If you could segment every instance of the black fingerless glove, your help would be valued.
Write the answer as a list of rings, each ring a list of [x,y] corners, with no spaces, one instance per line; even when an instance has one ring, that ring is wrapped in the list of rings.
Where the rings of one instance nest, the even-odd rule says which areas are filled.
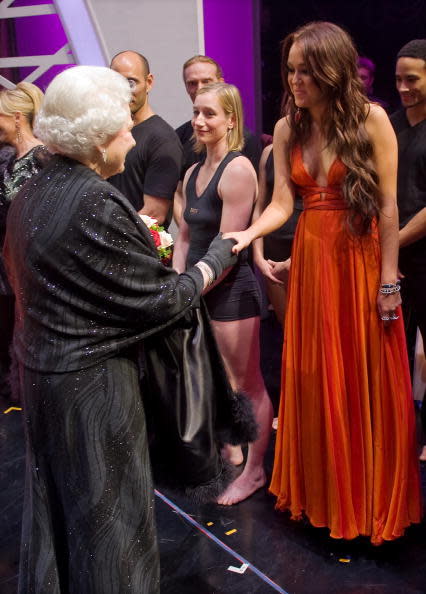
[[[213,271],[216,279],[222,274],[225,269],[236,264],[238,256],[231,251],[233,246],[237,242],[233,239],[222,239],[222,233],[219,233],[212,241],[206,254],[200,261],[208,265]]]

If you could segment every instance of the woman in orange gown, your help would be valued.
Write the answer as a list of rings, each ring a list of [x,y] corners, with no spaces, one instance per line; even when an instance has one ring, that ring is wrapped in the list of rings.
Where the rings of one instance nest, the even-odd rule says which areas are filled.
[[[366,534],[375,545],[401,536],[408,525],[421,520],[421,502],[415,438],[414,413],[397,278],[398,218],[396,199],[397,144],[390,122],[381,106],[368,103],[357,75],[357,54],[348,34],[332,23],[320,22],[303,26],[284,40],[282,48],[282,76],[287,95],[286,116],[277,123],[274,134],[275,185],[272,202],[257,221],[244,232],[228,234],[238,240],[235,252],[283,224],[292,211],[295,192],[303,197],[304,211],[300,217],[293,246],[282,369],[282,389],[273,475],[270,490],[277,498],[277,509],[290,511],[295,520],[305,514],[314,526],[330,528],[331,537],[350,539]],[[280,263],[273,272],[279,279]]]

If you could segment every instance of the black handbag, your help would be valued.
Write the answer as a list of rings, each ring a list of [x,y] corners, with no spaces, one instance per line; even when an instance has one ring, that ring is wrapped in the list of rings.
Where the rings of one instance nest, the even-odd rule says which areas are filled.
[[[221,458],[220,449],[223,443],[239,444],[254,441],[257,435],[257,427],[250,402],[247,397],[232,391],[214,336],[205,304],[202,299],[200,307],[190,310],[170,327],[144,340],[144,371],[143,392],[150,443],[150,451],[155,481],[183,492],[198,502],[215,500],[234,477],[234,468]]]

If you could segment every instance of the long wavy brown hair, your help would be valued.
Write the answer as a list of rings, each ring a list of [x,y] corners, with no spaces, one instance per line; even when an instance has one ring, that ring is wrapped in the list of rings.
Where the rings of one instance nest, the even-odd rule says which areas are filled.
[[[378,177],[372,165],[373,148],[365,129],[365,123],[368,113],[368,100],[364,94],[357,70],[357,53],[352,40],[348,33],[333,23],[325,22],[312,22],[301,27],[285,38],[282,42],[281,76],[285,92],[283,102],[283,114],[289,116],[291,132],[289,146],[289,155],[296,144],[304,145],[311,136],[312,119],[307,109],[297,109],[288,81],[288,57],[291,46],[296,42],[302,45],[305,62],[314,80],[327,99],[327,107],[323,117],[322,126],[325,133],[327,145],[333,148],[348,170],[343,187],[344,197],[349,206],[349,225],[351,230],[357,234],[363,235],[370,231],[373,218],[379,215],[378,194]]]

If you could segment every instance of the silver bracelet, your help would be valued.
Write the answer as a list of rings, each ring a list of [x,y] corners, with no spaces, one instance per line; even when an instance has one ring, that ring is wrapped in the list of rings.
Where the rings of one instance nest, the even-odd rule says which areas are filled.
[[[203,272],[206,274],[207,278],[207,282],[206,287],[210,286],[214,281],[215,280],[215,276],[213,270],[204,262],[200,261],[195,264],[196,268],[197,267]]]
[[[394,294],[400,292],[401,287],[400,286],[400,282],[398,281],[395,283],[385,283],[381,284],[379,291],[381,294],[388,295]]]

